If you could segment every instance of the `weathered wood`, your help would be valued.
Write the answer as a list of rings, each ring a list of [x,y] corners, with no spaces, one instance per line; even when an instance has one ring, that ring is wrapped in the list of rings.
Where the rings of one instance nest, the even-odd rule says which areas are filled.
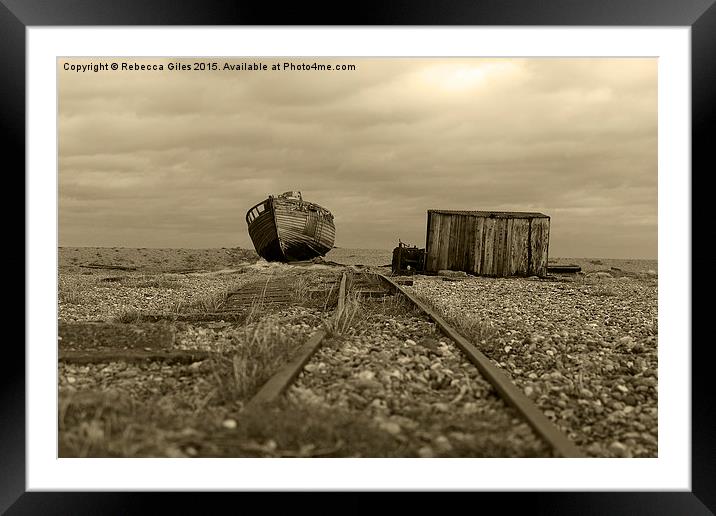
[[[473,272],[477,274],[482,274],[484,257],[484,246],[483,242],[484,234],[484,218],[475,217],[475,231],[474,254],[474,265]]]
[[[494,248],[495,255],[493,269],[493,276],[502,276],[503,272],[505,253],[504,245],[506,230],[507,219],[496,219],[495,247]]]
[[[581,271],[581,267],[578,265],[562,265],[556,264],[552,265],[548,264],[547,269],[547,273],[576,273]]]
[[[547,263],[548,257],[546,256],[548,247],[549,231],[549,219],[542,218],[536,219],[531,220],[531,238],[530,242],[531,254],[531,259],[530,270],[531,274],[542,277],[547,274]]]
[[[439,241],[440,225],[438,219],[439,215],[429,213],[429,233],[427,239],[429,243],[426,244],[426,270],[430,271],[434,271],[438,270],[439,252],[440,248]]]
[[[496,223],[495,219],[488,218],[484,220],[485,229],[483,241],[484,251],[483,274],[491,276],[494,275],[494,267],[493,269],[494,257],[495,227]]]
[[[549,242],[550,226],[550,218],[541,219],[542,238],[541,244],[540,261],[540,266],[541,276],[546,276],[547,274]]]
[[[125,271],[136,271],[137,267],[122,266],[116,265],[91,264],[90,264],[85,265],[78,265],[82,268],[101,269],[116,270]]]
[[[298,351],[295,356],[267,381],[248,403],[243,408],[244,412],[252,410],[257,407],[275,401],[287,388],[299,374],[310,358],[320,346],[327,333],[322,330],[317,330]]]
[[[101,350],[87,351],[59,350],[59,361],[69,363],[85,364],[94,363],[117,362],[129,362],[162,361],[173,363],[191,363],[201,361],[210,357],[211,353],[205,351],[193,350],[154,350],[150,351],[131,349],[123,350],[103,349]]]
[[[444,319],[438,312],[427,305],[411,293],[403,289],[388,278],[381,275],[382,279],[407,298],[429,316],[447,336],[451,338],[472,362],[506,402],[515,408],[535,431],[539,435],[547,441],[558,455],[569,458],[580,458],[585,456],[580,449],[546,417],[536,405],[501,371],[471,342],[463,336]]]
[[[94,350],[99,348],[134,349],[140,348],[167,349],[173,347],[175,339],[175,329],[173,325],[167,323],[159,324],[145,323],[129,324],[113,322],[61,322],[58,326],[58,342],[60,350]]]
[[[448,216],[439,216],[440,224],[440,230],[439,251],[440,253],[438,261],[438,270],[445,269],[447,268],[450,239],[451,218]]]
[[[463,226],[462,239],[463,239],[462,254],[462,258],[463,266],[460,270],[468,272],[473,270],[474,264],[472,250],[474,246],[474,217],[465,216],[465,222]]]
[[[534,275],[545,276],[549,237],[549,217],[536,213],[506,212],[485,212],[430,210],[428,214],[428,222],[426,240],[426,271],[433,272],[440,270],[459,270],[475,274],[491,276]]]
[[[513,267],[514,257],[514,249],[512,237],[515,219],[507,219],[506,224],[506,231],[504,243],[504,250],[505,256],[502,271],[502,276],[508,276],[512,274],[511,271]]]
[[[529,267],[528,255],[529,219],[514,219],[513,223],[512,242],[512,249],[514,254],[513,259],[513,265],[510,271],[510,275],[527,275]]]
[[[448,263],[446,269],[451,270],[461,270],[462,264],[461,258],[463,241],[462,240],[462,230],[464,223],[464,216],[454,216],[452,218],[450,242],[450,249],[448,259]]]

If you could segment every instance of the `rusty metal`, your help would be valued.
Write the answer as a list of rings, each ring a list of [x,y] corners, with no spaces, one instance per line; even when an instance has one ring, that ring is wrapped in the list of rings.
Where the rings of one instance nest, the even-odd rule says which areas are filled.
[[[412,302],[430,317],[446,335],[450,337],[473,363],[483,375],[493,386],[505,401],[514,407],[534,430],[539,435],[549,443],[557,454],[563,457],[575,458],[584,456],[580,449],[560,430],[553,424],[531,400],[471,342],[463,336],[432,308],[388,278],[381,274],[377,274],[381,279]]]
[[[288,387],[295,380],[311,357],[318,349],[322,343],[327,333],[323,330],[317,330],[298,351],[292,360],[287,363],[275,374],[270,378],[243,408],[244,412],[252,410],[259,406],[275,401]]]
[[[399,241],[398,247],[394,248],[392,258],[391,267],[393,274],[413,274],[424,271],[425,267],[425,263],[426,251]]]

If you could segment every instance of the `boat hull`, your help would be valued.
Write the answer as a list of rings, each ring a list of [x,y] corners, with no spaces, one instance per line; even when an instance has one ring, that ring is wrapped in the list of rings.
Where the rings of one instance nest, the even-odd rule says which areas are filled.
[[[247,212],[248,231],[257,253],[268,261],[282,261],[287,262],[308,260],[324,255],[333,248],[335,229],[332,213],[317,204],[303,201],[299,193],[297,198],[284,196],[270,197]]]

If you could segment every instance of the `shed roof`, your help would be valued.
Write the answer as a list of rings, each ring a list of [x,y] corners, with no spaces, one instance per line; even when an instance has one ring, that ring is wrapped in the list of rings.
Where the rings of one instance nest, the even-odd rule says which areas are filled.
[[[500,211],[483,211],[461,210],[428,210],[428,213],[433,213],[449,215],[469,215],[478,217],[493,218],[551,218],[547,215],[536,212],[522,212]]]

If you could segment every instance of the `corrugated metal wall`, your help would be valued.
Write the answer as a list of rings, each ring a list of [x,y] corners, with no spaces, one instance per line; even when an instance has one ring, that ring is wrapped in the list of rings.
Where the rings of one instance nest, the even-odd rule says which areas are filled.
[[[431,210],[428,214],[428,222],[426,242],[426,270],[433,272],[440,270],[460,270],[474,274],[491,276],[530,275],[546,276],[547,270],[550,218],[545,216],[537,216],[523,217],[515,214],[488,216],[465,213],[443,213]]]

